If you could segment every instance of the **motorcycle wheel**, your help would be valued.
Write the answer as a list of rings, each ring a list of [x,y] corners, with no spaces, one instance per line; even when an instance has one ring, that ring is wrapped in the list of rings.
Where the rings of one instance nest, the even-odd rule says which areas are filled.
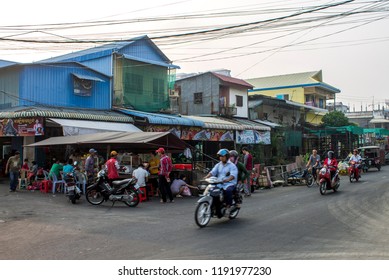
[[[95,205],[99,205],[104,202],[104,197],[102,193],[99,191],[95,189],[91,189],[86,192],[86,199],[90,204]]]
[[[326,182],[322,182],[321,184],[320,182],[320,186],[319,190],[320,188],[320,193],[321,195],[325,195],[327,189]]]
[[[195,216],[194,216],[196,224],[201,228],[205,227],[209,222],[211,218],[211,207],[209,203],[210,202],[204,201],[197,205],[195,212]]]
[[[234,219],[238,216],[240,209],[241,208],[238,208],[234,209],[234,210],[230,212],[229,217],[229,219]]]
[[[140,197],[138,192],[134,190],[130,189],[131,190],[126,190],[124,193],[124,195],[128,195],[132,198],[126,201],[122,201],[128,206],[131,207],[135,207],[139,204],[140,200]]]
[[[349,179],[350,183],[352,183],[353,175],[353,173],[352,173],[350,174],[349,175]]]
[[[379,164],[377,167],[378,171],[380,171],[381,167]]]
[[[314,178],[312,174],[308,174],[306,180],[306,184],[308,188],[309,186],[309,188],[313,186],[314,182]]]

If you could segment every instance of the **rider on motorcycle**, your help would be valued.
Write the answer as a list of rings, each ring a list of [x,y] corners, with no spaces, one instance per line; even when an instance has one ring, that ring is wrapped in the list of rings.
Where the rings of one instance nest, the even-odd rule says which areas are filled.
[[[361,156],[358,154],[358,150],[356,149],[353,150],[353,155],[351,156],[349,160],[349,164],[352,164],[350,163],[355,162],[355,167],[358,168],[358,174],[360,174],[360,172],[362,160]],[[360,175],[359,176],[360,178]]]
[[[229,161],[229,157],[230,155],[228,149],[220,149],[217,154],[219,156],[220,162],[216,164],[207,176],[205,176],[205,179],[214,176],[218,178],[222,182],[219,186],[224,190],[225,196],[226,210],[226,215],[229,215],[230,207],[232,204],[233,195],[233,191],[236,187],[238,175],[238,170],[235,164]]]
[[[115,151],[111,151],[110,155],[110,159],[106,162],[105,167],[105,168],[107,171],[107,172],[108,181],[111,185],[112,181],[119,179],[119,175],[118,172],[120,168],[119,164],[116,158],[117,158],[118,153]]]
[[[325,159],[323,164],[328,166],[330,170],[331,177],[331,181],[332,180],[336,172],[338,163],[337,162],[336,158],[334,157],[334,153],[333,151],[329,151],[327,154],[328,157]]]

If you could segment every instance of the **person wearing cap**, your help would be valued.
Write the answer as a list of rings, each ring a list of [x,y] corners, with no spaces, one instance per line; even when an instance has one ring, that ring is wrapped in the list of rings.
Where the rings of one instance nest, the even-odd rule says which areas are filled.
[[[159,154],[160,158],[159,170],[158,175],[159,183],[159,187],[162,198],[161,202],[166,204],[167,199],[167,195],[169,196],[170,202],[174,202],[173,196],[170,187],[170,173],[172,169],[172,164],[171,160],[165,153],[165,152],[164,148],[160,148],[155,152]]]
[[[110,155],[110,159],[106,162],[105,167],[107,171],[108,182],[112,183],[112,181],[119,179],[119,174],[118,172],[120,168],[117,158],[118,153],[115,151],[111,151]]]
[[[91,177],[93,180],[95,173],[95,156],[97,152],[95,149],[91,148],[89,151],[89,155],[86,160],[85,163],[85,171],[87,175],[88,179],[88,181]]]
[[[16,151],[14,155],[9,158],[6,165],[5,172],[6,174],[9,173],[10,179],[10,192],[15,192],[18,184],[19,173],[21,168],[20,156],[20,152],[18,151]]]

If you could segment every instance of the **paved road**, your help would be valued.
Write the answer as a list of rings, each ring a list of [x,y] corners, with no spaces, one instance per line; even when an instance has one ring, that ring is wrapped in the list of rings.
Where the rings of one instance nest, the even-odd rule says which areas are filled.
[[[99,206],[91,206],[83,199],[76,205],[70,204],[62,194],[54,196],[37,192],[23,191],[9,194],[5,181],[0,186],[0,259],[335,259],[389,259],[389,167],[385,165],[380,172],[374,171],[364,174],[361,182],[350,184],[346,178],[342,178],[340,191],[321,196],[317,187],[291,186],[258,191],[245,201],[241,212],[236,220],[212,220],[207,228],[199,229],[195,224],[193,218],[196,198],[177,199],[174,204],[160,204],[157,199],[150,202],[142,203],[136,208],[130,208],[117,202],[113,208],[109,202]]]

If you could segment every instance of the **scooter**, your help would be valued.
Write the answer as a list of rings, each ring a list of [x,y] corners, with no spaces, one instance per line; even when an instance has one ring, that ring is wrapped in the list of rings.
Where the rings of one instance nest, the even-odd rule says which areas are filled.
[[[321,195],[325,195],[327,190],[332,190],[336,193],[340,185],[340,179],[339,174],[337,169],[331,181],[331,175],[330,170],[331,166],[324,165],[320,171],[319,174],[319,178],[320,182],[319,184],[319,188]]]
[[[75,174],[73,172],[71,173],[66,173],[68,174],[64,175],[65,185],[65,193],[69,200],[73,204],[75,204],[77,200],[81,198],[81,191],[77,185],[76,182],[75,178]]]
[[[197,205],[194,216],[196,224],[201,228],[206,227],[212,217],[220,218],[224,217],[227,210],[226,205],[224,199],[224,194],[223,189],[219,186],[222,182],[216,177],[211,177],[204,180],[208,183],[208,185],[203,196],[198,200]],[[233,202],[230,209],[228,217],[230,219],[235,219],[238,215],[240,210],[240,206],[243,200],[242,194],[242,189],[236,189],[233,194]]]
[[[130,207],[135,207],[139,204],[141,191],[136,183],[138,179],[132,178],[121,180],[113,181],[112,186],[108,183],[108,179],[104,169],[98,172],[97,179],[95,183],[87,187],[86,195],[86,199],[90,204],[95,205],[99,205],[108,200],[112,201],[112,207],[116,201],[122,202]]]
[[[359,170],[357,167],[357,162],[353,161],[351,161],[348,170],[350,184],[354,180],[358,182],[360,177]]]

